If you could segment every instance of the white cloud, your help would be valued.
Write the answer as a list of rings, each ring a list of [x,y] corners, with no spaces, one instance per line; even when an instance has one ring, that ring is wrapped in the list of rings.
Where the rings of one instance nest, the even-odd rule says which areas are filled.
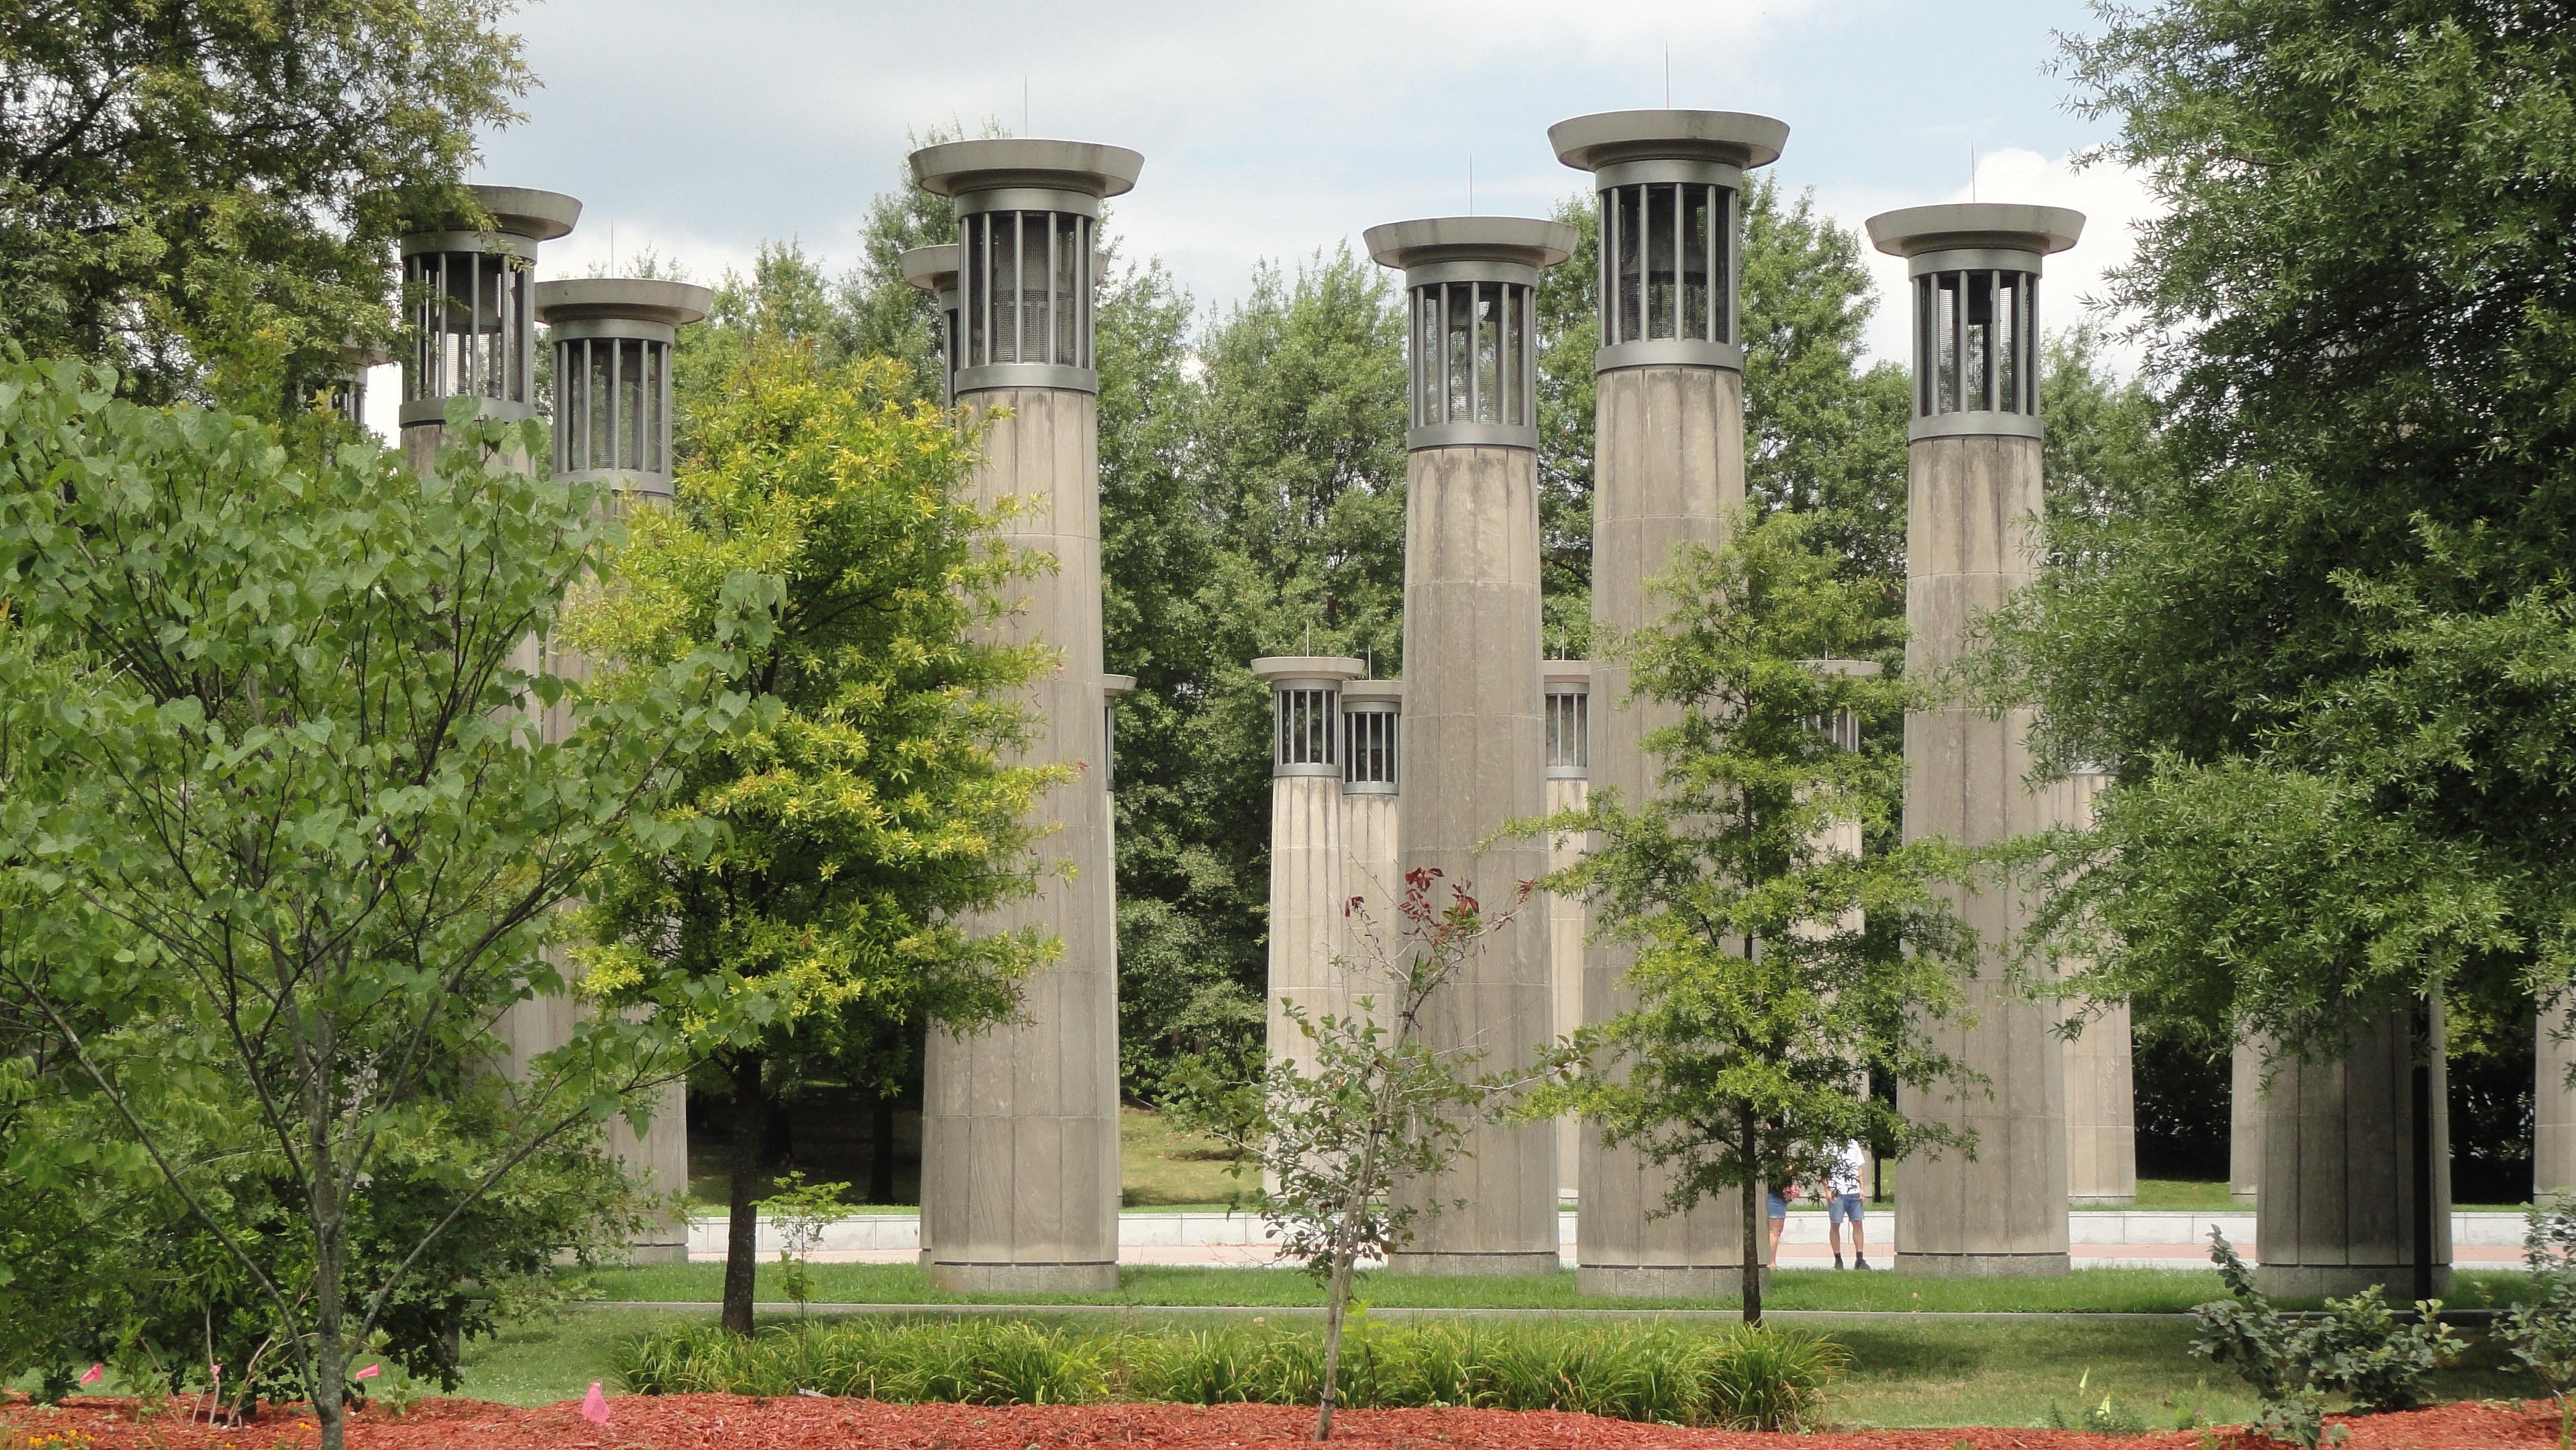
[[[1769,86],[1761,57],[1787,24],[1856,0],[1693,3],[1689,0],[1311,0],[1311,4],[1177,4],[1108,0],[1075,11],[1038,0],[939,5],[742,0],[721,11],[684,0],[558,0],[523,15],[531,64],[548,87],[527,100],[530,122],[492,138],[485,174],[497,181],[572,191],[590,204],[582,229],[557,252],[567,269],[605,258],[604,223],[618,220],[621,253],[648,237],[708,275],[747,255],[757,238],[798,234],[814,251],[846,261],[869,196],[893,183],[916,125],[995,118],[1015,132],[1117,142],[1146,153],[1143,182],[1116,210],[1132,255],[1158,254],[1205,300],[1240,296],[1255,257],[1299,257],[1387,220],[1465,210],[1471,158],[1479,212],[1540,211],[1578,187],[1546,147],[1546,126],[1580,111],[1663,103],[1668,54],[1676,103],[1762,108]]]

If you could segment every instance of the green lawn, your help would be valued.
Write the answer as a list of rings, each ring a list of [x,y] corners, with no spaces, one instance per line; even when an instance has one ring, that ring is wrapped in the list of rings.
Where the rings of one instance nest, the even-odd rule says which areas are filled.
[[[1122,1206],[1130,1208],[1222,1207],[1245,1188],[1227,1173],[1229,1164],[1220,1145],[1211,1139],[1175,1130],[1157,1113],[1133,1107],[1122,1107],[1120,1117],[1121,1138]]]
[[[1920,1323],[1871,1322],[1832,1327],[1828,1332],[1852,1351],[1857,1363],[1836,1401],[1835,1417],[1851,1424],[1880,1427],[2031,1426],[2043,1423],[2053,1401],[2071,1413],[2110,1396],[2116,1411],[2151,1429],[2187,1427],[2193,1414],[2206,1423],[2244,1423],[2255,1405],[2233,1373],[2187,1355],[2190,1322],[2068,1323],[1927,1320]],[[2465,1363],[2436,1377],[2439,1395],[2447,1399],[2520,1398],[2537,1392],[2531,1378],[2509,1371],[2505,1353],[2479,1340]]]
[[[2215,1271],[2168,1269],[2095,1269],[2048,1280],[1936,1279],[1798,1269],[1778,1273],[1765,1305],[1784,1310],[2180,1312],[2223,1293]],[[1279,1307],[1321,1304],[1320,1289],[1301,1273],[1271,1268],[1129,1267],[1116,1295],[1014,1296],[1007,1301],[1066,1305]],[[1608,1300],[1578,1296],[1572,1271],[1526,1278],[1427,1278],[1363,1275],[1359,1295],[1377,1306],[1410,1308],[1736,1308],[1735,1300],[1662,1298]],[[817,1302],[883,1304],[1005,1302],[935,1290],[915,1265],[827,1264],[813,1266]],[[716,1302],[722,1293],[720,1264],[636,1266],[585,1276],[600,1297],[612,1301]],[[2506,1297],[2522,1278],[2517,1271],[2462,1271],[2454,1303],[2470,1308]],[[781,1301],[772,1266],[762,1266],[758,1294],[765,1301]]]
[[[2242,1422],[2252,1407],[2234,1376],[2186,1355],[2188,1322],[2040,1323],[1929,1319],[1919,1321],[1849,1323],[1826,1328],[1856,1359],[1834,1400],[1834,1416],[1847,1424],[1884,1427],[2029,1426],[2042,1422],[2053,1400],[2070,1411],[2108,1397],[2148,1427],[2169,1427],[2190,1412],[2216,1423]],[[553,1316],[467,1348],[464,1395],[516,1404],[540,1404],[578,1397],[593,1379],[609,1380],[609,1348],[618,1340],[692,1315],[668,1312],[594,1309]],[[2480,1343],[2467,1364],[2440,1376],[2440,1392],[2447,1398],[2511,1397],[2533,1393],[2530,1380],[2504,1371],[2500,1353]]]

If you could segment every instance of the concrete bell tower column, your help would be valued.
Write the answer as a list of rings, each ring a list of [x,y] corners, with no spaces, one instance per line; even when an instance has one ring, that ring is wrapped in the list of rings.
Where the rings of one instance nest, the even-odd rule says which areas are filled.
[[[2087,1018],[2078,1037],[2064,1042],[2070,1201],[2079,1205],[2115,1205],[2135,1203],[2137,1188],[2136,1127],[2132,1029],[2129,1005],[2120,1002]],[[2086,766],[2052,787],[2052,817],[2063,824],[2091,826],[2095,798],[2111,779],[2099,770]]]
[[[450,219],[440,228],[406,235],[400,241],[408,338],[404,353],[403,395],[398,417],[405,459],[415,472],[427,473],[445,440],[444,411],[454,397],[477,397],[482,417],[514,421],[534,417],[535,325],[533,294],[539,245],[571,233],[581,213],[580,201],[558,193],[514,187],[474,186],[468,189],[493,220],[488,232],[465,218]]]
[[[2060,207],[1959,203],[1882,213],[1866,223],[1877,248],[1908,259],[1915,320],[1908,535],[1908,671],[1930,678],[1964,649],[1971,621],[2032,581],[2039,561],[2032,531],[2042,506],[2038,289],[2043,257],[2074,245],[2083,217]],[[2019,997],[2004,985],[2003,957],[2028,920],[2028,904],[2004,892],[1963,891],[1957,905],[1985,943],[1986,961],[1967,991],[1975,1026],[1939,1025],[1939,1044],[1989,1080],[1990,1089],[1901,1089],[1900,1108],[1910,1116],[1974,1131],[1975,1159],[1957,1151],[1907,1160],[1901,1171],[1902,1232],[1895,1264],[1900,1272],[1956,1276],[2051,1275],[2068,1272],[2068,1135],[2064,1051],[2055,1031],[2059,1008]],[[2030,787],[2030,711],[1995,716],[1962,703],[1907,714],[1905,838],[1940,835],[1966,846],[1983,845],[2054,824],[2050,797]]]
[[[1371,228],[1365,240],[1378,263],[1404,270],[1410,341],[1404,651],[1407,693],[1401,760],[1409,803],[1401,814],[1399,868],[1440,870],[1440,891],[1463,886],[1495,916],[1548,867],[1544,841],[1494,838],[1510,821],[1538,816],[1545,805],[1541,684],[1535,296],[1541,270],[1566,259],[1576,240],[1572,227],[1533,219],[1473,217],[1407,221]],[[1404,1184],[1398,1192],[1416,1204],[1444,1206],[1391,1262],[1397,1272],[1448,1275],[1549,1274],[1559,1266],[1555,1133],[1548,1124],[1472,1124],[1456,1167],[1433,1182]],[[1547,901],[1533,895],[1512,922],[1489,935],[1429,1017],[1435,1047],[1482,1050],[1484,1071],[1531,1066],[1550,1031]]]
[[[1360,660],[1335,657],[1271,657],[1253,660],[1250,668],[1273,689],[1273,772],[1267,992],[1268,1058],[1311,1064],[1306,1037],[1287,1016],[1285,1004],[1294,1003],[1311,1021],[1348,1014],[1351,995],[1340,959],[1346,954],[1343,906],[1351,894],[1344,832],[1341,689],[1364,669]]]
[[[1666,569],[1677,544],[1722,545],[1727,515],[1746,499],[1738,272],[1745,172],[1777,160],[1789,128],[1771,117],[1716,111],[1641,110],[1582,116],[1552,126],[1549,137],[1562,163],[1593,175],[1598,198],[1601,257],[1592,577],[1592,618],[1608,632],[1633,631],[1654,622],[1646,582]],[[1632,1148],[1606,1148],[1589,1126],[1579,1129],[1578,1289],[1585,1294],[1722,1296],[1740,1289],[1739,1209],[1733,1200],[1703,1201],[1681,1215],[1663,1213],[1671,1178]],[[1679,717],[1670,706],[1629,699],[1629,668],[1621,659],[1593,663],[1590,788],[1636,804],[1655,793],[1660,767],[1643,749],[1644,736]],[[1591,943],[1585,950],[1580,1020],[1605,1022],[1632,1004],[1625,980],[1635,952],[1623,943]]]
[[[1399,773],[1404,683],[1397,680],[1354,679],[1341,686],[1339,702],[1343,725],[1342,823],[1347,897],[1363,898],[1373,919],[1389,922],[1401,893],[1400,843],[1401,798]],[[1343,941],[1349,949],[1349,922],[1343,922]]]
[[[2259,1184],[2261,1153],[2261,1056],[2258,1046],[2240,1043],[2231,1054],[2230,1130],[2229,1141],[2229,1185],[2233,1201],[2254,1202]]]
[[[1550,660],[1543,663],[1546,735],[1546,809],[1550,815],[1581,808],[1588,798],[1591,661]],[[1549,894],[1551,1037],[1566,1038],[1581,1024],[1583,973],[1588,909],[1582,898]],[[1579,1201],[1580,1125],[1569,1116],[1556,1123],[1559,1203]],[[1576,864],[1589,845],[1589,835],[1562,834],[1549,839],[1548,865],[1551,872]]]
[[[1102,200],[1131,189],[1143,159],[1125,148],[1054,140],[994,139],[942,143],[912,153],[913,176],[925,189],[953,199],[958,220],[957,317],[950,375],[956,407],[988,428],[970,489],[979,504],[1018,499],[1001,533],[1013,545],[1051,555],[1054,568],[1025,582],[1027,606],[994,627],[1003,639],[1049,645],[1060,662],[1027,692],[1040,726],[1025,758],[1074,766],[1078,778],[1048,794],[1039,808],[1058,829],[1037,847],[1070,868],[977,924],[985,930],[1035,929],[1061,939],[1061,956],[1027,982],[1022,1017],[969,1036],[931,1032],[925,1062],[922,1260],[933,1283],[952,1292],[1098,1292],[1116,1287],[1120,1187],[1114,861],[1106,763],[1093,307],[1099,272],[1094,247]]]
[[[548,327],[553,356],[553,471],[558,478],[596,480],[611,488],[610,508],[668,505],[674,490],[672,361],[679,327],[701,321],[713,301],[709,288],[673,281],[638,279],[586,279],[538,283],[534,290],[535,315]],[[683,1195],[688,1185],[688,1150],[685,1083],[674,1081],[657,1094],[647,1131],[640,1139],[621,1117],[608,1123],[609,1150],[655,1195]],[[675,1215],[656,1219],[630,1250],[638,1260],[686,1262],[686,1217]],[[587,661],[558,649],[554,662],[558,674],[587,676]],[[553,722],[556,730],[569,729],[569,718]]]
[[[535,334],[534,275],[540,244],[570,234],[581,214],[581,202],[560,193],[510,187],[476,186],[468,188],[491,218],[491,231],[461,216],[401,238],[405,318],[400,443],[408,467],[426,477],[447,440],[446,409],[458,397],[474,398],[481,418],[516,421],[534,417]],[[517,1076],[534,1056],[570,1040],[576,1009],[569,997],[545,997],[515,1004],[496,1026],[508,1068]],[[540,662],[540,643],[532,639],[522,645],[512,664],[530,670]],[[533,458],[512,459],[522,471],[533,470]]]
[[[2274,1062],[2271,1087],[2263,1096],[2256,1220],[2257,1281],[2269,1295],[2345,1295],[2383,1284],[2401,1301],[2414,1292],[2417,1245],[2414,1156],[2417,1121],[2413,1110],[2414,1034],[2410,1012],[2399,1011],[2353,1030],[2337,1058],[2303,1061],[2285,1055]],[[2450,1158],[2441,1014],[2437,1003],[2429,1014],[2433,1293],[2448,1296],[2452,1277]]]
[[[957,364],[960,302],[958,288],[958,244],[943,244],[910,249],[899,256],[899,266],[907,284],[932,296],[939,310],[939,340],[943,400],[954,403],[954,375]]]
[[[2576,1091],[2569,1088],[2568,1071],[2576,1059],[2576,1042],[2564,1037],[2570,1028],[2568,1005],[2562,1000],[2543,1004],[2536,1017],[2535,1040],[2534,1202],[2576,1192]]]

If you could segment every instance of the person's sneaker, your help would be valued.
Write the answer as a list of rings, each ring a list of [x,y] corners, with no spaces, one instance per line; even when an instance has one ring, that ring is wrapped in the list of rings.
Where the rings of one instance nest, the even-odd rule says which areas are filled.
[[[1846,1266],[1841,1255],[1838,1252],[1834,1257],[1834,1268],[1837,1270],[1844,1270]]]
[[[1865,1257],[1856,1257],[1854,1267],[1858,1270],[1866,1271],[1869,1267]]]

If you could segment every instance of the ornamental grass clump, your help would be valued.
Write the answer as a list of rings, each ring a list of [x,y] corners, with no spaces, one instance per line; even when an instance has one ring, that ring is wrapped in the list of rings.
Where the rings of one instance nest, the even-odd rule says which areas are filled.
[[[726,1393],[775,1397],[806,1391],[903,1403],[953,1403],[978,1405],[1094,1403],[1110,1397],[1110,1336],[1050,1332],[1024,1323],[969,1320],[951,1323],[845,1324],[793,1330],[774,1326],[748,1338],[709,1325],[682,1326],[621,1344],[612,1365],[624,1386],[638,1393]]]
[[[820,1324],[770,1328],[747,1340],[713,1326],[675,1327],[619,1346],[614,1363],[621,1382],[634,1393],[729,1393],[779,1397],[803,1391],[897,1402],[1053,1404],[1115,1400],[1213,1405],[1313,1403],[1323,1379],[1323,1342],[1315,1332],[1264,1326],[1206,1331],[1098,1332],[1045,1330],[1019,1321]],[[1345,1347],[1339,1403],[1358,1408],[1477,1408],[1566,1411],[1654,1423],[1797,1432],[1822,1424],[1826,1389],[1850,1358],[1838,1344],[1790,1331],[1744,1327],[1712,1334],[1653,1328],[1435,1322],[1397,1327],[1374,1324],[1361,1315]]]

